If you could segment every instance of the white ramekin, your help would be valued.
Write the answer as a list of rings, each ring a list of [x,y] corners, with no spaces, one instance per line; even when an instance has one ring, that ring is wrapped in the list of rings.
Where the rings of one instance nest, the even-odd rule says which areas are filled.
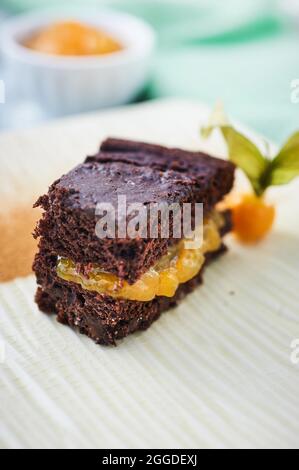
[[[94,109],[124,104],[130,101],[142,90],[148,76],[150,61],[155,42],[155,34],[150,26],[136,17],[126,14],[98,8],[73,8],[68,10],[50,10],[22,15],[7,21],[1,26],[0,41],[1,49],[5,70],[5,79],[9,88],[17,90],[18,94],[27,99],[37,100],[47,111],[56,115],[81,112]],[[115,37],[124,45],[124,49],[114,53],[101,56],[88,56],[84,57],[48,55],[31,50],[22,45],[22,40],[33,32],[52,22],[60,20],[77,20],[103,29]]]

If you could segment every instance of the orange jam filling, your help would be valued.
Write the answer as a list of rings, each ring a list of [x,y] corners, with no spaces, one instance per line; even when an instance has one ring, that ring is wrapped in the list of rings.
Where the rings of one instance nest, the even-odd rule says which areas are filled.
[[[85,289],[108,295],[117,298],[140,301],[147,301],[151,300],[156,296],[160,296],[173,297],[180,283],[184,283],[196,276],[200,270],[205,260],[205,253],[217,250],[221,244],[221,238],[219,232],[219,226],[221,226],[221,219],[217,213],[217,217],[213,217],[204,221],[203,230],[203,242],[199,248],[186,248],[184,239],[169,249],[168,253],[161,258],[158,262],[137,280],[134,284],[130,284],[114,275],[103,271],[98,267],[94,266],[87,276],[82,274],[78,271],[74,262],[68,259],[60,258],[57,267],[57,275],[64,280],[74,282],[79,284]]]
[[[105,32],[97,28],[74,21],[56,22],[46,27],[29,38],[24,44],[27,47],[36,51],[49,54],[70,56],[101,55],[111,53],[123,49],[122,45],[115,39]]]

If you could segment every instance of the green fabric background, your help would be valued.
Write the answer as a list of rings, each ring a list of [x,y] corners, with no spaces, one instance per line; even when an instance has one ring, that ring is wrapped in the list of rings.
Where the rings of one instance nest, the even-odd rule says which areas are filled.
[[[158,0],[105,0],[70,1],[26,0],[2,0],[1,5],[15,12],[43,6],[67,4],[90,4],[102,6],[108,6],[130,12],[142,17],[151,23],[158,33],[158,45],[154,60],[152,75],[146,94],[147,98],[171,96],[196,98],[211,105],[218,99],[223,100],[227,111],[236,118],[251,126],[279,143],[293,130],[299,127],[299,104],[291,103],[291,80],[299,78],[299,24],[286,15],[279,0],[193,0]]]

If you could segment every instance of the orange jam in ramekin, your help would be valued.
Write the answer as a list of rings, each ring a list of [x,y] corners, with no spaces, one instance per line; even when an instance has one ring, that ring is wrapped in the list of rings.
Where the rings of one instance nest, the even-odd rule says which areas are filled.
[[[33,35],[24,42],[25,46],[38,52],[49,54],[68,56],[76,56],[99,55],[107,54],[121,50],[123,47],[118,41],[105,32],[93,26],[74,21],[64,21],[51,24]]]

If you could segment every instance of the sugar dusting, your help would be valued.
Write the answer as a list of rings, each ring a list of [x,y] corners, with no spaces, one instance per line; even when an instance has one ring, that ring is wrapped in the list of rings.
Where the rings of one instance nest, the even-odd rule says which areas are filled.
[[[26,204],[12,207],[0,213],[0,282],[9,281],[17,277],[23,277],[31,274],[34,255],[37,249],[37,241],[33,238],[32,233],[37,221],[40,217],[41,213],[40,209],[33,209],[31,204]]]

